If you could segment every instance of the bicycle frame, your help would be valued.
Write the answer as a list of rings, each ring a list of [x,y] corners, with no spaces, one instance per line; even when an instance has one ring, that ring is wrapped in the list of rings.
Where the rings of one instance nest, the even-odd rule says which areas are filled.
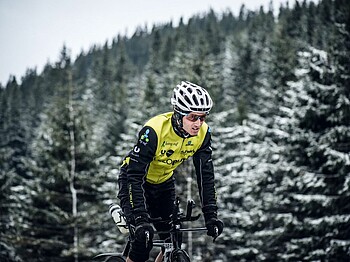
[[[174,204],[174,209],[172,214],[169,219],[163,220],[160,218],[151,218],[149,222],[167,222],[171,224],[171,229],[168,231],[156,231],[155,234],[166,233],[170,233],[170,242],[166,242],[165,240],[153,240],[153,247],[161,247],[163,250],[163,262],[177,262],[173,259],[180,254],[185,260],[180,261],[191,261],[186,251],[181,248],[182,244],[182,232],[190,232],[207,231],[206,227],[190,228],[182,228],[182,222],[186,222],[198,220],[201,214],[192,217],[192,210],[196,203],[192,200],[187,200],[186,215],[180,212],[180,201],[179,197],[177,197]],[[131,238],[133,237],[134,227],[133,225],[128,225],[129,231],[129,235],[127,243],[122,253],[106,253],[100,254],[94,257],[94,259],[100,259],[105,258],[104,262],[105,261],[113,261],[108,258],[115,258],[115,261],[125,261],[130,249],[131,245]]]

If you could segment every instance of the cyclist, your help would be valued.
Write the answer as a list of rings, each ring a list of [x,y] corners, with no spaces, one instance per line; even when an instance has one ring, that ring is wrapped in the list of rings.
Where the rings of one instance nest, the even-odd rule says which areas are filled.
[[[118,179],[119,187],[118,197],[128,222],[135,224],[135,233],[131,243],[131,248],[127,261],[144,262],[149,258],[154,231],[149,221],[149,217],[161,217],[167,220],[172,213],[175,199],[175,179],[172,172],[188,158],[192,156],[196,172],[197,183],[208,236],[215,237],[223,232],[223,223],[217,217],[216,193],[214,183],[214,170],[212,160],[211,135],[210,129],[204,121],[212,107],[213,103],[209,93],[202,87],[187,81],[182,81],[174,90],[171,100],[173,107],[173,112],[165,113],[151,118],[140,131],[137,143],[123,161]],[[165,231],[170,229],[168,223],[162,223],[158,222],[153,224],[157,231]],[[162,251],[157,257],[156,261],[162,261]],[[167,238],[168,234],[159,235],[162,240]]]

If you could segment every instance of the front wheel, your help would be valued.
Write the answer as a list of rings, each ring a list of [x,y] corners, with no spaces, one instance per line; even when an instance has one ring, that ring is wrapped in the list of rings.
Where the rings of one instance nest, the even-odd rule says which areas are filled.
[[[171,255],[171,261],[174,262],[190,262],[190,259],[187,253],[186,252],[186,251],[178,249],[179,250],[174,250]]]

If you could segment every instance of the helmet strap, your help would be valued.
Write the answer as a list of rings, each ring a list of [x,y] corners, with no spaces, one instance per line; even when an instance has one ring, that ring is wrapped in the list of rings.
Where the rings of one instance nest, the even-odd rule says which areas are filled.
[[[175,133],[179,135],[181,137],[186,138],[190,136],[190,134],[186,131],[183,128],[183,114],[175,110],[174,109],[174,113],[172,117],[172,123]]]

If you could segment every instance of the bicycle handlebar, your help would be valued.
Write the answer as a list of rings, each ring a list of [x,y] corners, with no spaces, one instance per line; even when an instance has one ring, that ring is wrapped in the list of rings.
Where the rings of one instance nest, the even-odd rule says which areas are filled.
[[[199,219],[201,215],[202,214],[198,214],[194,216],[192,216],[192,212],[194,205],[195,207],[195,202],[191,199],[187,201],[186,214],[185,216],[180,210],[179,206],[180,202],[179,197],[177,197],[174,204],[174,209],[172,214],[169,218],[165,219],[161,217],[151,218],[150,216],[149,221],[149,222],[154,223],[160,222],[167,223],[171,223],[174,227],[177,230],[181,232],[200,231],[207,231],[207,227],[187,228],[176,228],[175,224],[176,225],[180,224],[182,222],[186,222],[195,221]],[[217,226],[214,227],[215,236],[213,236],[214,240],[218,237],[219,233],[219,230]],[[157,232],[153,232],[157,234],[164,233],[169,233],[169,231],[155,231]],[[149,239],[149,232],[146,231],[146,240]]]
[[[168,219],[164,219],[160,217],[154,218],[149,218],[150,222],[174,222],[172,223],[180,222],[184,222],[195,221],[199,219],[201,215],[202,214],[200,214],[193,216],[192,217],[192,212],[194,205],[195,207],[195,202],[191,199],[192,200],[188,200],[186,210],[186,215],[182,215],[184,214],[180,212],[179,205],[180,201],[178,197],[177,197],[175,201],[175,204],[174,209],[172,214]]]

